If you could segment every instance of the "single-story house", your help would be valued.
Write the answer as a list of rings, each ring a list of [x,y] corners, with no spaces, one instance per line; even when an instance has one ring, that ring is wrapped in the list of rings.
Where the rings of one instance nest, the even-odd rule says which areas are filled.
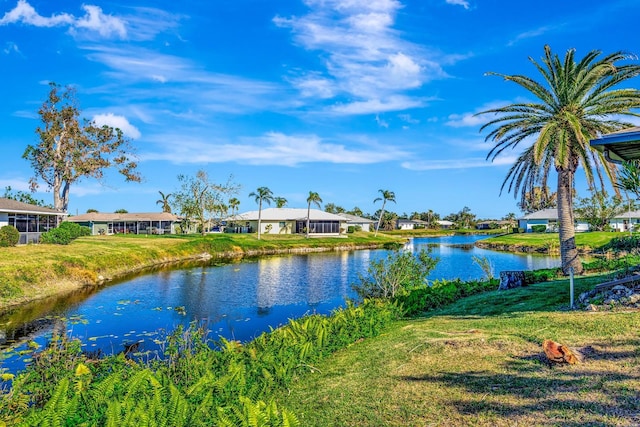
[[[549,208],[530,213],[521,218],[518,219],[518,227],[523,229],[527,232],[532,232],[532,227],[536,225],[545,225],[548,232],[558,232],[558,215],[557,208]],[[577,218],[575,225],[575,231],[578,232],[589,231],[589,225],[585,222]]]
[[[260,214],[261,220],[261,234],[305,234],[307,215],[307,208],[268,208],[262,210]],[[326,212],[316,209],[311,209],[309,213],[309,234],[317,236],[337,236],[347,231],[347,218],[339,215]],[[257,232],[259,211],[251,211],[235,215],[226,219],[226,231],[243,233],[250,232]]]
[[[346,223],[347,227],[352,226],[357,226],[361,227],[361,230],[368,232],[373,230],[377,221],[362,217],[345,213],[338,213],[337,215],[341,216],[347,219]]]
[[[417,219],[398,219],[396,222],[396,228],[402,230],[410,230],[422,228],[428,228],[428,222]]]
[[[626,211],[618,215],[609,221],[609,225],[617,231],[638,231],[640,228],[640,210],[633,210],[631,211]]]
[[[454,222],[447,220],[438,220],[437,222],[442,229],[451,229],[455,224]]]
[[[485,230],[495,228],[505,229],[509,227],[509,226],[513,224],[511,221],[505,220],[485,220],[476,223],[476,229],[481,230]]]
[[[89,227],[94,235],[131,234],[175,234],[177,224],[181,222],[180,218],[174,214],[165,212],[157,213],[104,213],[92,212],[66,218],[65,220]]]
[[[20,233],[20,237],[19,244],[35,243],[38,242],[41,234],[57,226],[67,214],[53,209],[21,202],[6,198],[0,198],[0,227],[8,225],[14,226]]]

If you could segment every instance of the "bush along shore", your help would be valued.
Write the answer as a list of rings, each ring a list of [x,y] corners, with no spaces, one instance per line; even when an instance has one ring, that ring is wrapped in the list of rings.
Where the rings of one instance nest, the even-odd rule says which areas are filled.
[[[235,235],[225,234],[201,236],[184,235],[158,236],[136,236],[132,235],[79,237],[68,244],[42,244],[0,248],[0,313],[24,303],[51,296],[64,294],[85,286],[96,286],[150,268],[176,265],[185,261],[204,262],[235,260],[245,257],[267,255],[375,248],[392,248],[401,246],[405,240],[386,236],[375,237],[367,233],[355,233],[346,238],[320,238],[306,239],[298,235],[280,236],[263,235],[261,240],[257,240],[255,235]]]

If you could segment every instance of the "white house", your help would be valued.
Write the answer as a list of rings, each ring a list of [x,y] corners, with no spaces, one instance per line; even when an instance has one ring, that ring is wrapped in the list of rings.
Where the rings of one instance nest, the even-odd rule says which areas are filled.
[[[428,222],[417,219],[398,219],[396,222],[396,228],[402,230],[411,230],[419,228],[428,228]]]
[[[558,213],[556,208],[549,208],[530,213],[519,219],[518,220],[518,227],[523,229],[527,232],[533,232],[532,227],[536,225],[545,225],[546,227],[545,231],[550,232],[558,232]],[[576,220],[575,229],[576,232],[589,231],[589,225],[580,219]]]
[[[0,198],[0,227],[8,225],[14,226],[20,233],[20,238],[19,243],[24,244],[38,242],[41,234],[51,229],[56,227],[59,222],[66,214],[53,209],[21,202],[6,198]]]
[[[610,226],[617,231],[629,231],[631,228],[631,231],[638,231],[640,227],[640,210],[634,210],[632,211],[626,211],[620,214],[613,218],[610,222]]]
[[[307,208],[268,208],[262,210],[260,215],[261,219],[261,234],[305,234],[307,218]],[[311,209],[309,213],[309,234],[316,236],[338,236],[346,232],[347,228],[347,219],[343,216],[326,212],[316,209]],[[226,219],[226,231],[245,232],[257,232],[259,211],[250,211],[230,217]]]
[[[171,213],[162,212],[148,213],[104,213],[93,212],[69,217],[65,221],[77,223],[90,228],[93,235],[132,234],[172,234],[176,233],[176,226],[181,220],[179,217]]]
[[[338,213],[337,215],[344,217],[347,221],[346,223],[347,227],[352,226],[357,226],[361,227],[361,230],[367,232],[372,231],[377,221],[362,217],[345,213]]]

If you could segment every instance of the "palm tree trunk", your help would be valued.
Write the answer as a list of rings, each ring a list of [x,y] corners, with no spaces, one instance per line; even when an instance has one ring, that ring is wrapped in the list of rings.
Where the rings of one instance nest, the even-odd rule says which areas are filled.
[[[557,202],[559,229],[560,248],[562,267],[562,272],[568,276],[572,267],[574,274],[580,275],[583,271],[583,267],[579,257],[575,242],[575,229],[572,198],[572,192],[574,177],[574,171],[567,169],[560,169],[558,173]]]
[[[308,205],[307,217],[306,222],[306,236],[305,236],[308,240],[309,236],[310,218],[310,206],[311,202],[309,202]]]
[[[377,237],[377,235],[384,213],[385,206],[386,202],[386,200],[384,200],[381,209],[381,211],[377,225],[374,235],[374,237]]]
[[[261,236],[261,214],[262,200],[261,199],[259,203],[259,207],[258,226],[258,240],[260,240]]]

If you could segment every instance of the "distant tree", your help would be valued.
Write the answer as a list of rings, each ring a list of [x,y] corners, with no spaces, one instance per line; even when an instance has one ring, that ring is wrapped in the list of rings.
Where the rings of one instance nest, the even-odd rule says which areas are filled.
[[[330,213],[336,214],[343,213],[347,212],[346,209],[340,206],[333,203],[326,203],[325,206],[324,211]]]
[[[123,209],[118,209],[113,212],[115,213],[124,214],[128,213],[128,210],[121,208]]]
[[[282,197],[275,197],[274,200],[275,204],[277,208],[283,208],[287,205],[288,201],[286,198]]]
[[[158,191],[161,197],[160,199],[156,201],[156,204],[158,204],[162,205],[162,212],[169,213],[171,213],[171,206],[169,200],[172,196],[171,192],[165,195],[162,191]]]
[[[12,186],[6,186],[5,191],[3,197],[8,199],[39,206],[53,208],[53,205],[47,204],[42,200],[33,198],[30,193],[18,190],[12,190]]]
[[[432,210],[431,209],[426,212],[424,212],[420,215],[420,219],[426,222],[427,222],[427,227],[430,228],[436,228],[439,226],[438,222],[440,218],[440,215],[436,213]]]
[[[395,196],[394,192],[388,190],[384,190],[380,189],[378,193],[381,193],[381,197],[374,199],[374,203],[381,201],[383,202],[382,205],[380,214],[378,218],[378,221],[374,235],[376,236],[383,218],[386,202],[389,201],[396,203]]]
[[[349,211],[346,212],[346,213],[357,216],[363,217],[364,215],[363,211],[358,207],[357,206],[355,207]]]
[[[237,213],[240,202],[237,198],[233,197],[228,200],[228,204],[231,210],[233,216],[235,216]]]
[[[178,175],[178,180],[181,185],[180,190],[174,194],[174,205],[179,213],[186,217],[188,223],[195,220],[198,225],[199,232],[204,236],[207,228],[206,224],[211,222],[211,217],[215,215],[224,197],[237,193],[239,189],[239,185],[235,184],[231,175],[225,184],[216,183],[212,181],[205,170],[198,170],[195,176],[182,175]]]
[[[91,209],[87,209],[86,212],[87,213],[98,213],[99,211],[95,209],[89,208]]]
[[[503,217],[503,221],[507,221],[507,232],[510,233],[512,228],[516,226],[517,224],[516,217],[515,213],[511,212],[509,213]]]
[[[259,206],[258,223],[258,241],[261,237],[261,214],[263,202],[270,205],[274,198],[272,191],[267,187],[259,187],[256,191],[249,194],[249,197],[253,197]]]
[[[544,187],[536,186],[529,191],[525,191],[518,205],[522,212],[526,214],[538,211],[544,209],[556,208],[557,204],[557,193],[550,191],[549,187],[545,186]]]
[[[101,180],[105,170],[113,166],[125,177],[126,181],[140,182],[141,178],[136,170],[137,164],[131,159],[133,151],[129,141],[119,129],[106,126],[99,127],[94,122],[80,119],[80,111],[76,104],[75,90],[70,87],[63,89],[55,83],[51,83],[48,97],[38,112],[43,125],[35,130],[41,140],[35,145],[28,145],[22,157],[30,162],[35,174],[30,180],[32,192],[39,188],[38,180],[42,180],[54,193],[54,209],[63,212],[68,210],[70,186],[83,178],[93,178]]]
[[[312,204],[316,205],[319,209],[321,206],[322,200],[318,193],[310,191],[307,199],[308,207],[306,225],[306,238],[309,238],[310,226],[310,212],[311,204]]]
[[[605,231],[608,229],[611,219],[615,217],[624,211],[623,200],[620,196],[608,197],[606,192],[593,190],[591,197],[585,198],[579,198],[574,208],[576,216],[589,224],[591,230],[596,231]]]

